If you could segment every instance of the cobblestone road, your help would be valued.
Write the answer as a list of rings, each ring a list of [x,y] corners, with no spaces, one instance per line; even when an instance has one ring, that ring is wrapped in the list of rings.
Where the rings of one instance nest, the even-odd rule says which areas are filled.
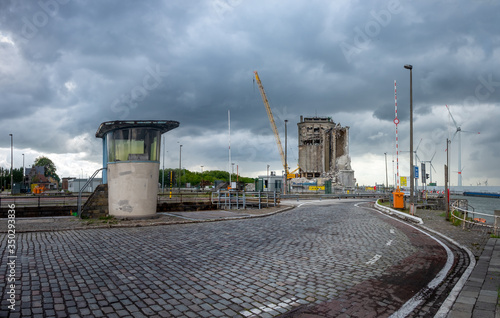
[[[7,239],[5,234],[1,234],[0,294],[2,298],[0,316],[45,317],[148,317],[272,317],[287,313],[302,306],[320,305],[333,302],[338,313],[351,310],[351,314],[366,317],[371,315],[386,316],[398,309],[411,295],[385,295],[371,309],[359,303],[364,299],[346,299],[346,293],[362,286],[372,289],[359,291],[359,297],[371,297],[387,286],[375,284],[381,277],[402,277],[415,265],[432,279],[437,267],[442,266],[442,260],[434,263],[427,258],[425,262],[411,262],[415,256],[422,256],[423,251],[439,256],[447,256],[443,248],[415,230],[404,229],[405,226],[375,212],[356,207],[351,203],[324,202],[320,204],[303,205],[292,210],[264,218],[150,227],[28,233],[17,234],[16,287],[16,311],[9,311],[7,299]],[[392,279],[392,284],[401,284]]]

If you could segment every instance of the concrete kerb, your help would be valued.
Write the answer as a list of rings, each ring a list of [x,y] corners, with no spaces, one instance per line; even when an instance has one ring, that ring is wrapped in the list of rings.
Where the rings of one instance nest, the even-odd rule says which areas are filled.
[[[295,206],[284,206],[283,208],[276,211],[258,215],[249,215],[232,217],[228,217],[208,219],[188,219],[180,221],[174,221],[154,222],[143,224],[105,224],[87,227],[83,226],[67,228],[55,229],[48,229],[18,230],[17,233],[44,232],[64,231],[75,230],[100,229],[107,228],[126,228],[137,227],[158,226],[167,225],[182,224],[186,224],[208,222],[212,222],[225,221],[246,219],[255,218],[265,217],[284,212],[295,208]],[[183,218],[182,217],[171,214],[171,215],[179,218]]]
[[[403,219],[418,223],[419,227],[427,231],[440,236],[452,244],[465,251],[468,255],[470,261],[468,267],[463,274],[441,306],[437,313],[436,313],[435,317],[442,318],[447,317],[447,316],[461,291],[466,283],[472,272],[476,264],[475,258],[472,252],[467,248],[451,238],[443,234],[429,228],[423,225],[424,223],[422,219],[417,217],[411,216],[396,210],[386,207],[380,205],[376,202],[375,206],[378,210],[382,211],[391,215],[395,214],[397,216]]]
[[[468,267],[460,278],[459,280],[451,291],[448,297],[447,297],[434,317],[441,318],[447,317],[447,316],[461,291],[466,283],[476,265],[476,261],[474,256],[472,252],[467,248],[451,238],[447,236],[429,228],[425,226],[421,225],[421,227],[427,231],[431,232],[440,236],[465,251],[468,255],[470,261]]]
[[[390,215],[394,215],[402,219],[413,222],[418,224],[422,224],[424,223],[422,219],[396,210],[391,208],[380,205],[376,200],[375,206],[377,209],[382,211]]]

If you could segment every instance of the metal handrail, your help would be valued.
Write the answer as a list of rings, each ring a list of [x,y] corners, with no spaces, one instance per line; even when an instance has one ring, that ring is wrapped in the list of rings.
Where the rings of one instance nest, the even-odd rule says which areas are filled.
[[[98,173],[102,170],[107,169],[106,166],[95,171],[94,173],[79,191],[77,204],[78,210],[78,217],[81,218],[81,195],[83,191],[92,181]]]
[[[458,200],[451,205],[451,207],[453,210],[452,212],[455,210],[460,211],[463,213],[463,218],[460,218],[452,213],[451,212],[450,215],[451,217],[461,221],[464,222],[461,227],[464,229],[466,223],[478,225],[491,228],[495,228],[495,233],[500,224],[498,221],[499,216],[495,215],[476,212],[474,210],[470,211],[466,209],[456,206]],[[472,213],[473,217],[473,221],[475,215],[487,216],[488,217],[493,217],[494,221],[494,224],[492,225],[484,223],[476,222],[467,220],[467,215],[468,213]]]
[[[278,193],[275,191],[261,191],[251,192],[231,190],[220,190],[216,192],[212,192],[211,199],[212,204],[217,204],[217,208],[228,208],[245,209],[249,203],[257,203],[260,210],[264,204],[266,207],[273,206],[277,206],[280,198]]]

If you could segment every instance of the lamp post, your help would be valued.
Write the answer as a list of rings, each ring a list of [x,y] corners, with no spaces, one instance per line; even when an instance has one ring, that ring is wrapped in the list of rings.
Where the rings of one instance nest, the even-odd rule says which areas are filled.
[[[10,172],[11,176],[11,180],[10,184],[11,188],[11,196],[13,193],[13,134],[9,134],[9,135],[11,138],[11,170]]]
[[[269,171],[270,165],[267,165],[267,190],[265,191],[269,191]]]
[[[182,144],[180,144],[179,147],[179,168],[178,185],[179,192],[180,194],[181,180],[181,156]]]
[[[385,162],[386,178],[386,185],[384,193],[385,193],[388,187],[388,180],[387,165],[387,152],[384,153],[385,157]]]
[[[165,169],[165,147],[166,149],[165,144],[165,138],[163,138],[163,156],[162,161],[163,161],[162,178],[162,193],[164,193],[164,185]]]
[[[411,70],[410,71],[410,204],[413,208],[414,200],[414,175],[413,154],[413,117],[412,96],[412,70],[413,66],[408,64],[403,66],[405,67],[403,68]]]
[[[23,190],[25,186],[25,177],[24,172],[25,174],[25,167],[24,169],[25,163],[25,155],[24,153],[22,154],[23,158],[23,165],[22,174],[22,178]]]
[[[284,119],[285,125],[285,180],[284,178],[285,183],[284,190],[284,194],[287,194],[288,192],[288,173],[287,154],[287,124],[288,120]]]
[[[232,175],[233,173],[234,175],[234,167],[235,163],[231,163],[231,177]],[[230,187],[232,188],[232,183],[230,183]]]
[[[203,177],[203,167],[205,166],[201,165],[201,180],[200,187],[202,191],[204,187],[203,184],[203,180],[204,182]]]

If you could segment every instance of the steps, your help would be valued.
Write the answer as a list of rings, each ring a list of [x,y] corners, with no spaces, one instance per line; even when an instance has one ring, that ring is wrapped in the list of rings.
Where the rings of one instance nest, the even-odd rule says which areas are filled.
[[[108,184],[102,184],[97,186],[95,190],[83,206],[81,214],[82,218],[96,218],[105,217],[109,215],[108,202]]]

